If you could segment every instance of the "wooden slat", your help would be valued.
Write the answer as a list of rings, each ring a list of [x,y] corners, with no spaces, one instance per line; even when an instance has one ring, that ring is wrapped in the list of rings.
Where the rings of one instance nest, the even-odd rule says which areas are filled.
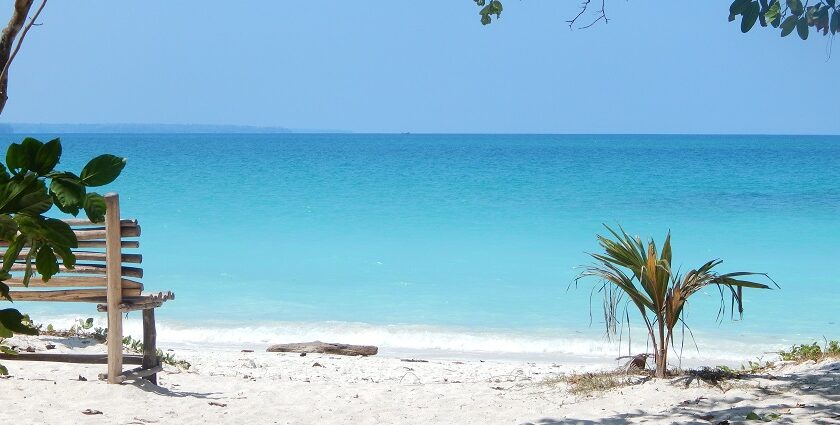
[[[44,291],[38,290],[22,290],[10,291],[10,295],[14,301],[50,301],[73,302],[91,302],[98,303],[106,301],[106,289],[71,289],[69,290],[48,290]],[[137,289],[126,289],[120,292],[128,297],[140,295],[141,290]]]
[[[150,368],[145,368],[141,367],[125,371],[117,375],[106,373],[102,373],[97,376],[101,380],[108,380],[109,383],[121,383],[128,380],[137,380],[148,376],[155,375],[163,370],[161,364]]]
[[[77,240],[81,241],[86,240],[101,240],[106,238],[106,229],[95,229],[91,230],[85,229],[83,230],[74,230]],[[140,226],[135,226],[131,227],[122,227],[121,230],[120,236],[124,238],[129,237],[139,237],[141,234],[141,230]]]
[[[74,251],[73,252],[77,260],[92,261],[99,261],[104,262],[106,258],[106,254],[103,252],[81,251]],[[122,253],[122,262],[127,263],[138,264],[142,263],[142,254],[130,254]],[[23,249],[17,259],[19,261],[23,261],[28,253],[28,249]],[[0,250],[0,258],[5,254],[6,250]]]
[[[107,270],[105,264],[86,264],[76,264],[73,269],[69,269],[62,265],[59,266],[59,273],[80,274],[86,274],[105,275]],[[125,277],[143,278],[143,269],[134,267],[125,267],[121,267],[121,275]],[[25,271],[26,267],[25,263],[16,263],[11,266],[11,271],[16,272]]]
[[[104,262],[106,258],[106,254],[103,252],[77,251],[73,251],[74,255],[75,255],[77,260],[94,261],[102,261]],[[122,263],[142,264],[142,254],[130,254],[122,253]]]
[[[90,241],[78,241],[78,248],[105,248],[106,246],[105,241],[95,240]],[[121,241],[121,248],[139,248],[139,241]],[[3,246],[1,242],[0,246]]]
[[[30,280],[29,287],[37,288],[38,287],[106,287],[107,281],[104,277],[92,276],[55,276],[45,283],[40,277],[34,277]],[[122,285],[123,289],[143,289],[142,283],[127,279],[122,279]],[[22,277],[14,277],[3,282],[12,287],[23,287]]]
[[[0,360],[40,361],[73,363],[82,364],[107,364],[107,354],[81,354],[59,353],[20,353],[16,355],[4,354],[0,353]],[[124,364],[141,365],[143,361],[143,357],[139,355],[124,354],[123,359]]]
[[[81,240],[77,242],[79,248],[105,248],[106,244],[104,240]],[[139,241],[133,240],[127,240],[121,241],[121,248],[139,248],[140,244]],[[0,241],[0,247],[8,247],[8,241]]]
[[[175,299],[175,294],[170,291],[165,292],[151,293],[144,293],[139,297],[124,297],[123,302],[119,305],[120,311],[127,311],[142,310],[159,307],[166,301]],[[97,307],[97,311],[102,312],[107,312],[108,308],[106,304],[99,304]]]
[[[86,219],[63,219],[63,221],[72,227],[91,226],[104,226],[104,222],[102,223],[94,223]],[[137,219],[130,218],[132,219],[120,219],[120,225],[124,227],[136,226],[138,223]]]
[[[165,301],[155,301],[141,304],[127,303],[121,303],[119,306],[120,311],[124,313],[133,311],[154,309],[162,306]],[[97,312],[107,312],[108,310],[106,304],[97,304]]]

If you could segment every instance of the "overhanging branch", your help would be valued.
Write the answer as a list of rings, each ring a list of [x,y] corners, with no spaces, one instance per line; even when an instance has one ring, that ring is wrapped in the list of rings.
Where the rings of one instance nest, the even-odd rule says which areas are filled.
[[[578,14],[571,19],[567,21],[570,29],[573,29],[576,24],[581,20],[590,8],[592,0],[583,0],[580,7]],[[579,26],[578,29],[583,29],[591,27],[602,20],[607,24],[609,20],[605,12],[605,0],[601,0],[601,6],[594,18],[589,24]]]
[[[17,54],[28,32],[35,23],[38,17],[44,8],[46,4],[47,0],[43,0],[39,7],[35,13],[30,19],[30,21],[23,30],[19,38],[13,51],[6,61],[2,71],[0,71],[0,80],[6,77],[10,66]],[[31,5],[31,0],[30,1],[30,7]]]

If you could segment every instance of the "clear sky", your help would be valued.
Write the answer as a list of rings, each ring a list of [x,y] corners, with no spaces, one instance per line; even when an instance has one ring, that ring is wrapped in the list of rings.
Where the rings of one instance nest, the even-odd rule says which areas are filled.
[[[201,123],[341,129],[357,132],[687,133],[803,133],[840,134],[840,43],[827,61],[828,38],[812,36],[807,42],[759,28],[744,36],[736,23],[727,23],[728,1],[683,2],[659,0],[608,1],[609,24],[571,32],[564,21],[577,12],[577,1],[507,0],[501,20],[483,28],[472,0],[431,0],[423,2],[368,0],[362,2],[257,0],[242,2],[206,0],[80,1],[53,0],[47,4],[39,26],[32,29],[11,71],[10,100],[0,122],[99,123]],[[1,18],[6,21],[13,2],[5,0]]]

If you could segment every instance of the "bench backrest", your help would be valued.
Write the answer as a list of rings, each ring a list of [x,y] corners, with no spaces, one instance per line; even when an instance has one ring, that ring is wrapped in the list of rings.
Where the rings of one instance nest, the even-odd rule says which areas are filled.
[[[140,296],[143,286],[140,280],[143,276],[143,269],[137,266],[142,263],[142,255],[131,251],[139,248],[140,227],[136,219],[119,219],[119,202],[117,194],[106,194],[105,198],[107,207],[105,223],[93,223],[84,219],[73,219],[65,220],[72,228],[78,240],[78,248],[72,249],[77,261],[74,269],[67,269],[60,263],[60,272],[45,283],[38,275],[33,276],[27,288],[23,288],[23,273],[25,269],[25,258],[28,250],[24,249],[12,269],[13,278],[4,282],[12,288],[10,292],[13,301],[55,301],[105,303],[109,298],[117,303],[121,302],[123,298]]]

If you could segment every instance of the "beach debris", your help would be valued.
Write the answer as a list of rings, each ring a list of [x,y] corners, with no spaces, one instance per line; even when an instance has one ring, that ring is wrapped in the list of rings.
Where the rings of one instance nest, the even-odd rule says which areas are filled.
[[[243,353],[252,353],[255,351],[251,349],[244,349],[240,351]]]
[[[421,363],[428,363],[428,361],[427,360],[417,359],[401,359],[402,362]]]
[[[421,379],[414,373],[410,371],[403,375],[399,382],[401,384],[403,384],[403,382],[410,374],[411,376],[409,379],[410,382],[406,382],[406,384],[413,385],[417,385],[422,383]]]
[[[630,359],[623,368],[625,372],[647,370],[647,359],[654,356],[649,353],[643,353],[632,356],[622,356],[615,359],[617,360]]]
[[[300,343],[278,344],[273,345],[267,348],[266,352],[288,352],[299,353],[303,356],[308,353],[315,353],[354,356],[368,356],[378,354],[378,347],[374,346],[353,345],[337,343],[326,343],[319,341],[312,342]]]
[[[104,413],[103,412],[98,410],[92,409],[86,409],[81,412],[81,413],[85,415],[101,415]]]
[[[227,407],[227,404],[225,403],[221,403],[212,401],[207,403],[210,404],[208,405],[219,407]]]

